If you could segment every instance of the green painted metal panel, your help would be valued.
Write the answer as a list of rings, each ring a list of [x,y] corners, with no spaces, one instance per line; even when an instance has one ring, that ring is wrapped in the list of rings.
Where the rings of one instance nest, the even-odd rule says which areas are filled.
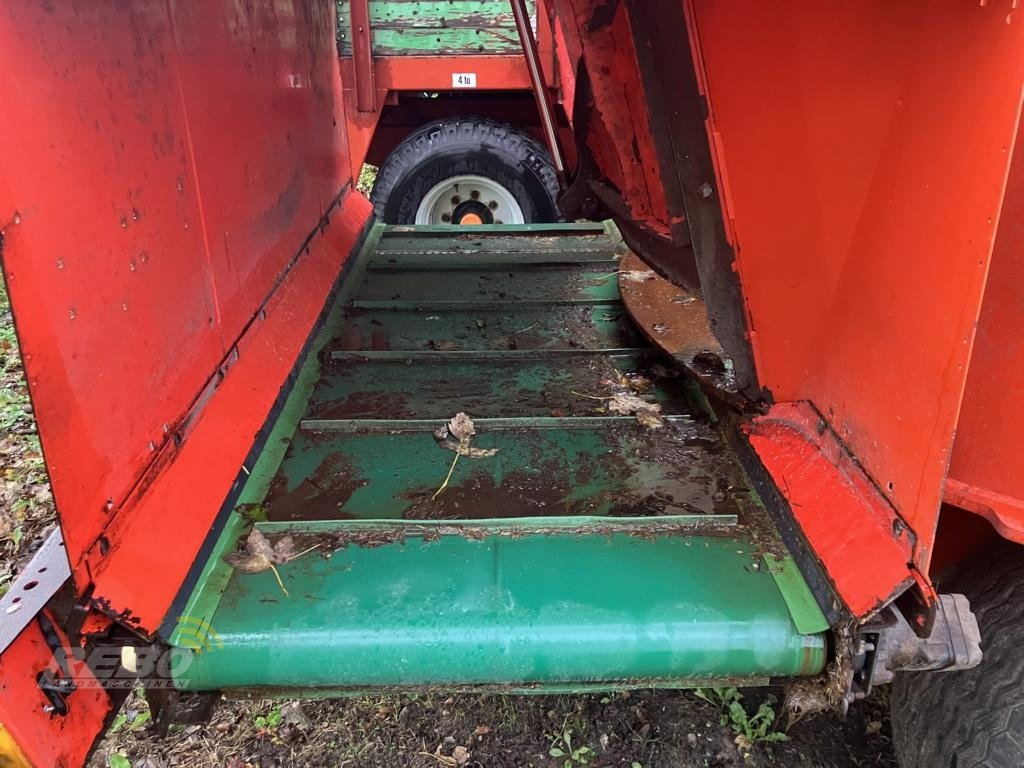
[[[482,308],[431,310],[429,306],[399,310],[385,308],[354,313],[350,318],[343,341],[358,348],[337,350],[343,355],[353,351],[387,351],[397,356],[399,352],[437,351],[450,352],[481,350],[506,351],[548,351],[597,350],[646,347],[646,339],[629,321],[623,308],[617,303],[607,303],[595,306],[547,305],[525,305],[493,309],[485,314]]]
[[[826,649],[822,636],[797,634],[773,578],[750,567],[752,554],[730,539],[697,536],[643,539],[622,534],[610,536],[543,535],[475,540],[451,535],[429,542],[421,539],[369,547],[351,545],[324,557],[312,552],[279,568],[290,597],[285,597],[271,573],[236,574],[211,623],[224,647],[199,653],[178,679],[181,688],[212,689],[250,686],[363,686],[562,683],[676,678],[681,686],[690,678],[817,674],[824,666]]]
[[[369,9],[373,54],[378,55],[428,55],[472,53],[503,54],[520,54],[521,48],[510,4],[494,0],[370,0]],[[337,2],[339,52],[344,56],[352,55],[350,6],[347,0]],[[528,5],[531,14],[535,14],[535,3],[531,0]]]
[[[639,434],[636,422],[580,429],[527,429],[480,432],[473,442],[474,447],[499,451],[492,457],[459,459],[445,493],[432,498],[452,464],[454,453],[439,446],[432,433],[419,431],[352,434],[302,432],[295,437],[265,504],[270,519],[333,518],[371,518],[443,519],[595,514],[631,516],[691,513],[735,514],[742,505],[749,504],[749,492],[735,466],[721,460],[721,453],[709,449],[700,430],[683,425],[667,425],[651,435]],[[666,457],[688,458],[678,462],[659,460]]]
[[[538,417],[477,418],[473,420],[477,429],[485,432],[513,430],[571,430],[613,426],[631,426],[637,422],[634,416],[586,416],[556,417],[536,416]],[[375,432],[437,432],[448,423],[449,419],[394,419],[368,418],[364,419],[304,419],[300,425],[302,429],[314,432],[366,433]],[[661,417],[663,422],[676,425],[693,423],[686,415],[670,415]]]
[[[574,258],[601,256],[606,259],[621,256],[624,247],[621,241],[599,234],[545,234],[538,232],[510,235],[478,233],[469,233],[456,238],[423,237],[406,235],[386,237],[372,260],[373,265],[391,261],[395,255],[420,256],[439,255],[445,258],[432,260],[435,266],[444,266],[453,256],[476,255],[481,257],[481,267],[501,256],[521,264],[571,263]],[[525,251],[523,239],[529,236],[529,249]]]
[[[376,357],[375,364],[348,361],[339,363],[324,374],[309,403],[307,419],[413,419],[436,418],[456,401],[463,403],[476,420],[490,418],[580,417],[597,415],[605,403],[590,396],[602,391],[602,382],[628,373],[639,375],[645,358],[639,355],[594,355],[582,362],[577,355],[544,358],[534,351],[526,350],[521,354],[501,352],[489,360],[466,360],[450,352],[438,352],[417,361],[416,387],[409,387],[408,352],[399,352],[389,361]],[[676,380],[670,380],[653,391],[652,396],[665,405],[684,401],[688,391]]]
[[[806,634],[824,632],[829,628],[829,623],[820,608],[813,594],[803,577],[795,560],[789,555],[781,557],[769,552],[764,555],[765,566],[775,579],[781,593],[790,611],[794,624],[799,632]]]
[[[524,273],[512,267],[503,270],[462,268],[458,271],[460,290],[471,293],[473,297],[470,303],[484,309],[493,307],[497,302],[551,302],[588,301],[596,303],[614,302],[619,298],[617,267],[613,264],[610,269],[606,266],[602,269],[561,267],[557,268],[539,268]],[[403,270],[393,269],[386,272],[375,271],[368,275],[359,293],[359,300],[354,306],[368,308],[372,306],[393,305],[408,296],[416,296],[418,302],[437,304],[445,301],[449,307],[453,299],[450,286],[440,280],[425,281],[421,270]]]

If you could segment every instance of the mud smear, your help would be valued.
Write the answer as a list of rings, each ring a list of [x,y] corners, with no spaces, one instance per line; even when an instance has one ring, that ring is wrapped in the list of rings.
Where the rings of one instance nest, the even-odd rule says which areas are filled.
[[[352,515],[343,512],[342,508],[355,491],[366,484],[365,480],[359,479],[354,472],[346,456],[340,453],[333,453],[326,456],[311,475],[289,490],[289,480],[282,474],[278,474],[272,483],[265,502],[268,521],[281,521],[352,519]]]

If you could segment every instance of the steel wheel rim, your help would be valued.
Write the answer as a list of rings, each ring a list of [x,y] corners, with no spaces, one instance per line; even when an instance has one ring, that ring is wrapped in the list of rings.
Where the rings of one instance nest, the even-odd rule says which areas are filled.
[[[492,179],[476,175],[460,175],[445,179],[431,188],[423,198],[416,212],[415,221],[417,225],[459,224],[470,225],[487,223],[504,224],[526,224],[521,206],[508,189]],[[488,215],[493,221],[487,221]]]

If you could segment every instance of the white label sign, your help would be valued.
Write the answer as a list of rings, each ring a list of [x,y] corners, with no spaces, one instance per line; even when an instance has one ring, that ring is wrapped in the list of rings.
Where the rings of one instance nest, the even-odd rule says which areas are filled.
[[[452,88],[477,88],[476,73],[452,73]]]

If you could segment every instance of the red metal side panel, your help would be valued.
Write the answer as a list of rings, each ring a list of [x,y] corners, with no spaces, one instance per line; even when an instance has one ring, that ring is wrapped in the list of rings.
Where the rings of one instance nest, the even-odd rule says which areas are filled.
[[[0,61],[5,117],[0,123],[0,144],[6,149],[0,192],[4,266],[33,399],[69,554],[74,565],[127,500],[144,489],[137,485],[155,459],[166,460],[186,434],[186,415],[221,361],[229,360],[237,338],[349,176],[331,6],[261,1],[186,4],[150,1],[129,3],[11,3],[0,18]],[[80,568],[75,574],[80,586],[89,578]],[[279,379],[264,383],[276,391]]]
[[[1021,447],[1021,436],[1024,431],[1024,149],[1018,140],[1012,163],[969,371],[946,487],[946,501],[986,516],[1003,536],[1024,543],[1024,451]]]
[[[111,711],[111,702],[106,690],[100,687],[86,664],[74,661],[62,635],[64,669],[72,674],[77,689],[65,697],[67,714],[51,713],[51,704],[37,683],[37,676],[46,669],[58,678],[64,674],[45,638],[38,621],[33,621],[0,657],[0,727],[8,732],[24,758],[41,768],[82,766],[95,740]],[[4,755],[0,752],[0,764],[5,765]]]
[[[352,190],[340,209],[333,210],[326,233],[315,239],[238,345],[238,357],[201,413],[187,439],[164,470],[134,505],[117,514],[106,532],[107,545],[93,547],[87,560],[94,577],[93,605],[142,630],[154,632],[166,614],[230,489],[245,479],[244,461],[324,304],[341,266],[341,257],[352,250],[369,215],[371,206],[364,196]],[[140,573],[149,575],[140,587]]]
[[[819,557],[829,580],[848,610],[855,616],[865,616],[882,606],[914,582],[915,576],[908,567],[912,552],[911,536],[894,517],[890,506],[814,410],[805,403],[778,405],[744,425],[750,444],[777,487],[783,492],[790,509],[808,542]]]
[[[337,192],[349,172],[336,167],[337,141],[331,131],[336,91],[336,65],[316,55],[330,50],[334,44],[333,20],[310,3],[267,3],[236,4],[227,11],[217,3],[171,3],[179,75],[192,152],[191,162],[201,198],[210,267],[213,276],[215,316],[222,341],[232,343]],[[223,34],[210,33],[221,26]]]
[[[925,572],[936,519],[1019,111],[1024,70],[1024,16],[1007,0],[979,4],[950,0],[929,4],[879,2],[839,3],[757,3],[693,0],[690,9],[711,112],[709,128],[750,320],[758,376],[777,402],[810,400],[919,537],[915,560]]]
[[[51,13],[40,3],[14,2],[0,16],[0,65],[6,116],[0,123],[0,146],[6,147],[0,183],[0,219],[3,223],[3,261],[39,425],[69,554],[77,560],[105,522],[107,499],[118,505],[151,457],[150,445],[164,442],[163,424],[174,424],[225,351],[218,332],[200,208],[176,74],[173,38],[163,3],[142,3],[119,9],[101,4],[61,4]]]

